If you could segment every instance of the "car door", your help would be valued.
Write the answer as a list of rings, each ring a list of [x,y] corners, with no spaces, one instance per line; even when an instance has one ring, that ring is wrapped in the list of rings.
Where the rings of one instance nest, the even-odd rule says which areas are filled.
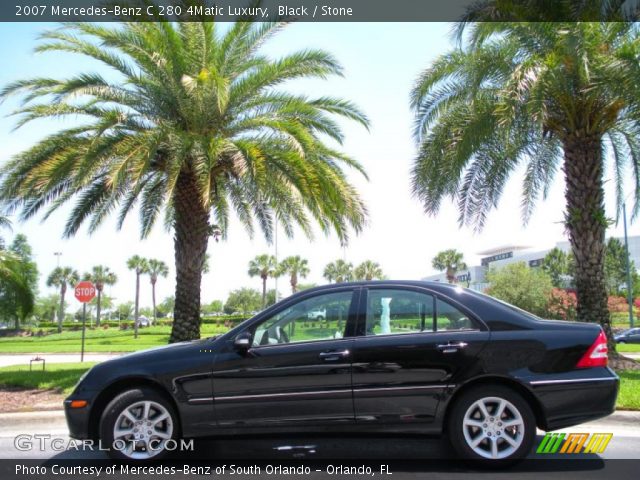
[[[635,329],[631,331],[627,337],[627,342],[632,343],[640,343],[640,329]]]
[[[360,304],[361,313],[353,348],[353,379],[355,415],[357,423],[428,423],[433,421],[441,396],[446,389],[452,387],[456,377],[461,371],[473,371],[475,358],[489,338],[489,333],[485,326],[471,317],[470,313],[426,290],[412,287],[394,286],[363,289]]]
[[[251,427],[345,423],[354,423],[351,380],[351,352],[353,344],[353,331],[357,315],[357,300],[359,288],[337,288],[319,293],[311,293],[285,305],[275,313],[255,322],[238,334],[250,338],[250,346],[246,351],[238,350],[232,343],[216,357],[213,370],[214,400],[217,422],[220,427]],[[323,317],[318,319],[317,311],[323,311]]]

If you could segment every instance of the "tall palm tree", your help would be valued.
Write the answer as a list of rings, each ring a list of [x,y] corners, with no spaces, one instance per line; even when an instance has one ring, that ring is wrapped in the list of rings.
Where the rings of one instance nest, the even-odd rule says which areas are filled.
[[[139,299],[140,289],[140,276],[146,272],[148,267],[148,260],[138,255],[134,255],[127,260],[127,269],[135,271],[136,277],[135,302],[134,303],[134,338],[137,338],[138,334]]]
[[[308,260],[304,259],[299,256],[290,256],[283,259],[279,265],[281,274],[288,274],[290,278],[290,282],[292,293],[296,293],[298,282],[300,278],[306,278],[310,271],[308,264]]]
[[[152,296],[153,314],[154,324],[157,318],[156,309],[156,294],[155,289],[157,281],[159,276],[165,278],[168,276],[169,270],[167,265],[163,261],[155,259],[149,259],[148,262],[146,272],[149,275],[152,288]]]
[[[262,308],[264,309],[266,305],[266,298],[267,292],[266,287],[266,283],[269,277],[273,277],[274,278],[279,275],[279,271],[277,262],[274,256],[266,254],[262,254],[255,257],[249,264],[248,275],[251,277],[259,276],[262,281]]]
[[[413,190],[428,213],[436,213],[444,197],[457,199],[461,224],[471,224],[481,228],[488,213],[497,203],[509,176],[520,167],[524,167],[522,210],[525,224],[539,196],[544,198],[558,170],[564,172],[566,208],[564,219],[575,258],[575,281],[578,302],[577,315],[581,321],[600,322],[608,337],[610,351],[616,351],[611,335],[604,270],[605,231],[609,222],[605,213],[603,178],[606,159],[612,159],[613,182],[619,213],[623,198],[622,183],[630,168],[636,185],[640,185],[640,63],[640,45],[637,25],[629,22],[486,22],[461,24],[459,30],[462,47],[440,57],[420,76],[412,93],[412,105],[416,114],[415,136],[420,148],[412,173]],[[558,9],[577,7],[577,2],[553,2]],[[636,188],[635,216],[639,211],[640,188]],[[595,2],[582,2],[592,8]]]
[[[365,280],[369,281],[375,279],[384,279],[384,274],[379,264],[370,260],[365,260],[354,269],[354,279],[359,280]]]
[[[463,259],[463,254],[454,249],[449,249],[439,252],[432,260],[432,267],[437,270],[446,272],[447,281],[451,284],[456,282],[456,275],[458,271],[466,269],[467,266]]]
[[[65,297],[68,285],[75,285],[79,280],[79,275],[77,271],[70,267],[57,267],[50,273],[46,283],[48,287],[56,287],[60,289],[60,302],[58,320],[58,332],[62,332],[62,326],[64,315]]]
[[[16,328],[20,328],[20,322],[29,316],[34,310],[35,296],[32,285],[24,267],[24,260],[18,255],[14,253],[0,250],[0,289],[11,292],[13,302]]]
[[[100,327],[101,311],[101,304],[102,296],[105,285],[110,286],[114,285],[117,281],[117,276],[107,266],[99,265],[93,267],[91,272],[87,272],[84,276],[84,279],[93,282],[95,286],[97,294],[96,305],[96,327]]]
[[[340,143],[344,137],[335,117],[343,117],[368,127],[368,120],[351,102],[328,96],[313,98],[279,89],[284,82],[300,78],[325,78],[343,73],[336,59],[324,51],[309,49],[274,59],[259,52],[261,45],[283,27],[284,23],[265,23],[246,18],[234,24],[187,22],[153,22],[127,23],[113,27],[106,24],[74,23],[44,34],[37,51],[58,51],[87,56],[116,71],[117,82],[99,73],[86,73],[65,79],[39,78],[15,81],[2,90],[0,98],[21,93],[27,104],[19,109],[19,127],[35,119],[71,117],[82,120],[51,135],[11,159],[1,171],[0,200],[26,218],[46,209],[45,215],[71,200],[76,202],[63,232],[72,237],[86,220],[92,232],[117,208],[119,226],[138,202],[142,237],[147,236],[163,210],[166,225],[173,230],[176,274],[175,317],[170,338],[172,342],[199,338],[202,265],[213,224],[226,236],[231,212],[235,211],[249,233],[254,234],[256,221],[268,240],[272,238],[275,218],[289,237],[297,224],[306,235],[312,236],[312,222],[317,222],[323,232],[335,231],[339,238],[346,241],[351,231],[359,232],[367,219],[364,204],[343,170],[347,166],[365,174],[359,163],[325,142],[328,137]]]
[[[327,264],[324,270],[323,275],[330,283],[334,281],[337,283],[341,283],[351,281],[353,278],[353,265],[341,259],[334,262]]]

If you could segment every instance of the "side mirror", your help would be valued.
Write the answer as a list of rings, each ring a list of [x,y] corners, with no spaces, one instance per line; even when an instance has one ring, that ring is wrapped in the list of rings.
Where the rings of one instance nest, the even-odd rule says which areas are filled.
[[[242,332],[235,337],[233,344],[236,350],[246,352],[251,346],[251,334],[248,332]]]

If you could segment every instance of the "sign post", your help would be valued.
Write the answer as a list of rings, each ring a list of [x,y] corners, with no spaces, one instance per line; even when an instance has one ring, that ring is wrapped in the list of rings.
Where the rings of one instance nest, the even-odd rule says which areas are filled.
[[[95,297],[96,291],[94,284],[89,281],[80,281],[75,287],[74,294],[76,299],[83,304],[82,324],[81,357],[81,361],[82,363],[84,358],[85,342],[86,320],[86,304],[92,300]]]

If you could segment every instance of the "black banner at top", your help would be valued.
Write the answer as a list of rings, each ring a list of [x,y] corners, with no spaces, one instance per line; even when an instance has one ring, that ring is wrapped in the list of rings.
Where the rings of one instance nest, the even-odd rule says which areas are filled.
[[[204,20],[227,21],[247,20],[262,21],[286,20],[308,22],[407,22],[492,21],[540,21],[563,22],[586,21],[636,21],[640,15],[640,0],[261,0],[19,0],[1,0],[0,5],[0,22],[76,22],[81,21],[100,22],[139,21],[200,21]]]

